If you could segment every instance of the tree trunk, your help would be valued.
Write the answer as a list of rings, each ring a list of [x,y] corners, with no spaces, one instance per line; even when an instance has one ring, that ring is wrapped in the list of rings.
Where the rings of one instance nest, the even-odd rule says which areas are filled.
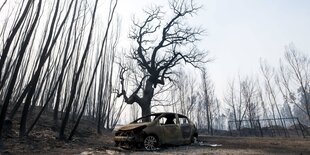
[[[154,84],[151,82],[151,78],[149,78],[146,82],[146,83],[143,93],[143,97],[141,101],[141,102],[137,103],[140,105],[142,113],[142,117],[143,116],[151,114],[151,101],[154,95],[154,87],[152,85]],[[150,121],[150,118],[146,118],[142,120],[145,121],[143,122]]]
[[[4,45],[4,47],[1,55],[0,64],[0,80],[1,78],[2,69],[4,68],[4,63],[6,59],[8,53],[11,45],[17,33],[17,32],[22,24],[26,19],[26,17],[30,9],[31,8],[34,1],[35,0],[30,0],[32,1],[28,1],[24,10],[22,14],[18,20],[15,26],[13,27],[11,32]]]
[[[143,104],[139,104],[141,108],[142,114],[142,116],[145,116],[151,114],[151,107],[150,106],[151,102],[144,102]],[[144,120],[146,121],[150,121],[149,118],[147,119]]]
[[[41,3],[39,3],[38,6],[37,12],[35,15],[35,17],[30,29],[26,36],[26,37],[22,45],[22,47],[20,51],[20,55],[18,59],[17,65],[15,69],[12,77],[11,78],[11,79],[7,93],[5,97],[5,101],[3,106],[2,109],[0,117],[0,138],[1,136],[2,130],[4,121],[6,116],[6,112],[8,107],[11,96],[13,92],[14,86],[16,82],[21,62],[22,62],[23,56],[29,43],[29,39],[30,40],[36,25],[39,17],[39,13],[41,8]]]
[[[83,53],[82,58],[81,58],[79,67],[77,71],[73,76],[74,76],[72,83],[72,86],[70,95],[67,107],[66,108],[65,114],[62,122],[61,125],[59,133],[59,139],[61,140],[65,140],[65,129],[67,125],[69,119],[69,115],[71,110],[72,104],[75,98],[77,91],[77,84],[78,84],[81,72],[85,64],[87,58],[86,57],[88,54],[90,49],[93,32],[94,27],[94,23],[97,7],[98,0],[96,0],[91,20],[91,24],[87,40],[86,46]],[[84,16],[85,18],[85,15]]]

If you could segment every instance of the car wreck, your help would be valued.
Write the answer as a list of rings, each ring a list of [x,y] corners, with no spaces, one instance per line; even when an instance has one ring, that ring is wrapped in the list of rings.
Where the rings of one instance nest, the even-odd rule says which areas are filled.
[[[156,113],[141,117],[127,125],[120,127],[115,133],[114,141],[116,146],[120,146],[121,147],[130,149],[137,148],[143,148],[147,150],[154,150],[158,149],[161,145],[181,145],[190,144],[196,141],[198,136],[197,129],[193,123],[185,116],[181,114],[173,113]]]

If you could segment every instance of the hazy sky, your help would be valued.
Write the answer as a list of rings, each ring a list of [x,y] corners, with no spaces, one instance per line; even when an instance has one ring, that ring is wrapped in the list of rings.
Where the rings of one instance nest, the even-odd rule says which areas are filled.
[[[216,59],[208,65],[210,75],[215,84],[217,94],[222,95],[229,79],[238,76],[238,74],[254,76],[259,70],[259,62],[261,58],[266,60],[272,65],[276,66],[280,58],[284,53],[284,47],[293,42],[297,48],[303,52],[310,53],[310,0],[196,0],[195,3],[203,5],[203,9],[200,10],[197,15],[191,19],[192,23],[201,26],[206,30],[207,34],[200,44],[201,48],[209,51],[211,57]],[[167,5],[167,0],[119,0],[119,12],[122,18],[123,28],[123,34],[128,34],[126,27],[131,24],[131,19],[134,14],[138,18],[142,9],[152,4]]]

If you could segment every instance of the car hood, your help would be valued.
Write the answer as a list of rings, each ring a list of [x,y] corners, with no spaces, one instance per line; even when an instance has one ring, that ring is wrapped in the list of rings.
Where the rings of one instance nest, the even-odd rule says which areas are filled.
[[[127,131],[132,130],[143,126],[147,126],[151,123],[149,122],[145,122],[147,123],[136,123],[125,125],[121,127],[120,127],[118,131]]]

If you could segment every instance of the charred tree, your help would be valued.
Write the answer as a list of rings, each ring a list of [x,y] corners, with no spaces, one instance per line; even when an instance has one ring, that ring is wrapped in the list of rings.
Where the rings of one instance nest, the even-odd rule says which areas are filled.
[[[74,26],[76,15],[78,3],[78,1],[76,1],[75,4],[71,21],[69,28],[69,32],[67,37],[67,41],[66,41],[64,53],[63,62],[62,61],[63,66],[62,66],[59,78],[58,89],[57,88],[56,99],[54,109],[53,117],[55,125],[56,126],[57,126],[58,118],[58,114],[60,102],[61,92],[63,84],[63,82],[65,74],[65,70],[67,66],[68,62],[68,61],[71,57],[73,53],[73,51],[71,51],[71,53],[68,60],[68,56],[70,44],[73,42],[70,42],[71,36],[73,30],[77,31],[75,27],[74,29]],[[77,40],[75,39],[73,43],[73,48],[71,49],[75,49],[74,47],[76,46]]]
[[[13,43],[13,39],[14,39],[22,24],[26,19],[26,17],[28,14],[32,6],[33,6],[34,0],[29,0],[26,5],[21,15],[16,23],[12,29],[10,33],[10,34],[6,40],[2,53],[0,61],[0,78],[1,80],[2,70],[4,68],[4,64],[6,60],[8,54],[12,43]],[[4,2],[3,5],[5,4]]]
[[[151,102],[154,96],[154,91],[157,85],[165,85],[165,81],[168,79],[172,80],[173,69],[183,61],[197,67],[201,64],[207,62],[205,59],[206,53],[197,49],[195,44],[199,39],[203,32],[201,29],[188,26],[184,22],[185,17],[195,14],[201,8],[194,5],[192,1],[181,0],[181,1],[176,0],[169,3],[170,8],[172,9],[173,15],[166,24],[162,24],[164,21],[164,14],[159,6],[146,12],[146,17],[141,23],[133,22],[134,27],[130,35],[130,38],[135,41],[136,45],[131,53],[131,59],[135,60],[139,68],[140,75],[145,75],[140,79],[140,83],[134,91],[129,95],[128,95],[124,85],[124,73],[128,70],[124,65],[120,72],[120,77],[121,89],[118,93],[118,97],[122,96],[127,104],[137,103],[142,108],[142,115],[147,115],[151,113]],[[156,37],[160,34],[160,37]]]
[[[65,130],[69,119],[69,115],[75,98],[78,84],[81,73],[83,68],[86,61],[87,56],[89,52],[93,33],[95,18],[97,7],[98,0],[96,0],[94,9],[92,15],[91,21],[91,25],[88,36],[86,46],[83,53],[82,57],[80,61],[80,66],[79,64],[78,69],[74,75],[72,83],[72,86],[70,94],[68,103],[66,108],[64,117],[62,121],[59,133],[59,139],[64,140],[66,139],[65,134]]]
[[[1,136],[2,130],[4,123],[5,118],[6,116],[6,112],[10,101],[17,78],[23,57],[32,35],[35,28],[38,20],[41,7],[41,2],[38,3],[38,8],[33,21],[31,24],[30,28],[25,37],[21,45],[21,48],[19,52],[20,54],[18,58],[17,63],[15,67],[14,72],[10,80],[9,87],[8,85],[7,91],[5,97],[4,103],[2,107],[0,119],[0,138]],[[12,31],[16,31],[18,30],[14,30]],[[7,43],[10,44],[12,43]],[[9,38],[8,40],[10,40]],[[8,44],[7,46],[9,46]]]

